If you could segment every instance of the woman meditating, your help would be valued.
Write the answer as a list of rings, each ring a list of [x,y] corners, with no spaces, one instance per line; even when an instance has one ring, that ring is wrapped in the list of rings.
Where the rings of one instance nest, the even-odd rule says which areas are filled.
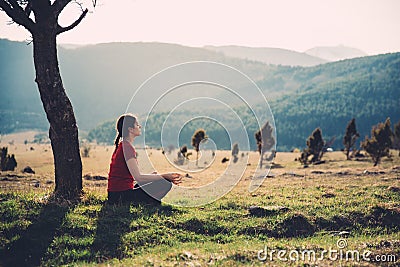
[[[136,137],[141,135],[141,126],[138,122],[137,118],[131,114],[124,114],[118,118],[116,126],[117,134],[115,142],[116,147],[112,155],[108,180],[108,202],[113,203],[130,202],[143,203],[160,204],[162,199],[170,190],[173,184],[177,185],[181,182],[182,176],[178,173],[171,173],[159,174],[155,173],[149,174],[142,174],[139,169],[136,153],[133,143]]]

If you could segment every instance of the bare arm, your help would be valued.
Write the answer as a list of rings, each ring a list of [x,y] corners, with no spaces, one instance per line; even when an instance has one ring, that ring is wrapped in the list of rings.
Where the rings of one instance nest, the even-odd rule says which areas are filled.
[[[136,180],[141,183],[146,182],[152,182],[157,181],[163,179],[165,179],[177,185],[177,184],[181,183],[182,176],[178,173],[155,174],[141,174],[141,173],[138,166],[137,161],[135,158],[130,158],[127,162],[127,164],[128,168],[135,179]]]

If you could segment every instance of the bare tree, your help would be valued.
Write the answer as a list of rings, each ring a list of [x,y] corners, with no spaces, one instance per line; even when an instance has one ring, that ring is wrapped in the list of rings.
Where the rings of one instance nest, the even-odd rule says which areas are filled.
[[[38,87],[42,103],[48,120],[50,125],[49,132],[53,153],[55,169],[55,191],[56,195],[67,199],[73,199],[79,196],[82,190],[82,164],[80,154],[78,138],[78,130],[75,117],[71,103],[65,91],[60,74],[58,63],[56,39],[58,35],[74,28],[81,22],[88,12],[88,9],[83,10],[80,16],[70,26],[62,27],[58,22],[59,16],[66,6],[71,3],[82,5],[76,1],[66,0],[0,0],[0,9],[4,12],[16,23],[22,26],[28,30],[32,36],[34,65],[36,73],[35,81]],[[94,7],[97,1],[92,1]]]

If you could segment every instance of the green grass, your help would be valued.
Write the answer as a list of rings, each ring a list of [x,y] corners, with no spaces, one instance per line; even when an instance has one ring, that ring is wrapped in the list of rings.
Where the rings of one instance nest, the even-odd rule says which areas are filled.
[[[266,181],[260,190],[252,194],[235,190],[223,198],[209,205],[195,208],[172,207],[167,205],[160,206],[108,205],[103,195],[87,194],[80,203],[72,205],[57,204],[46,198],[45,194],[21,193],[0,193],[0,257],[2,266],[19,266],[100,265],[107,266],[146,265],[150,266],[182,264],[228,266],[266,264],[257,259],[257,252],[267,246],[272,249],[314,249],[318,251],[335,246],[339,236],[332,236],[336,231],[349,230],[348,248],[361,250],[367,248],[376,254],[383,253],[396,254],[399,264],[400,242],[400,193],[389,186],[394,183],[398,185],[399,178],[395,175],[389,180],[367,177],[342,180],[336,177],[298,178],[281,178]],[[252,205],[285,205],[289,211],[273,213],[267,216],[251,216],[248,209]],[[334,266],[338,264],[324,259],[321,264]],[[287,262],[275,261],[275,265],[287,265]],[[343,265],[355,263],[344,262]]]

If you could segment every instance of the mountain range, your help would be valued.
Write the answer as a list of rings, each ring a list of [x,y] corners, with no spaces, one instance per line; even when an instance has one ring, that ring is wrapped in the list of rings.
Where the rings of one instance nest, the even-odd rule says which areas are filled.
[[[366,53],[356,48],[348,47],[341,45],[337,46],[325,47],[315,47],[307,50],[303,53],[316,57],[321,58],[330,62],[359,57],[363,57],[368,56]]]
[[[305,140],[315,127],[322,126],[327,139],[336,136],[339,141],[348,120],[355,117],[362,130],[362,136],[368,134],[372,126],[390,116],[393,121],[400,119],[400,76],[400,53],[372,56],[368,56],[332,62],[310,55],[319,49],[301,53],[278,49],[258,48],[234,48],[242,55],[233,55],[227,52],[226,47],[214,47],[196,48],[173,44],[155,43],[109,43],[83,46],[58,46],[60,68],[64,85],[73,105],[81,132],[88,132],[105,121],[113,121],[119,115],[125,111],[130,98],[137,88],[150,76],[167,67],[189,61],[214,61],[231,66],[246,74],[257,84],[269,101],[276,122],[278,147],[283,150],[304,146]],[[0,132],[5,133],[27,129],[47,130],[48,126],[34,79],[32,56],[32,46],[25,43],[0,39]],[[139,104],[136,108],[138,114],[144,111]],[[346,57],[361,56],[355,53]],[[336,142],[336,147],[340,148],[340,142]],[[148,94],[159,94],[153,91]],[[266,58],[269,52],[270,59]]]
[[[223,54],[226,56],[250,60],[259,61],[267,64],[297,66],[313,66],[330,62],[359,57],[367,56],[366,53],[356,48],[352,48],[341,45],[340,46],[322,47],[316,47],[309,49],[304,52],[298,52],[290,50],[278,48],[253,47],[233,46],[205,46],[204,48],[209,50],[218,52]]]

